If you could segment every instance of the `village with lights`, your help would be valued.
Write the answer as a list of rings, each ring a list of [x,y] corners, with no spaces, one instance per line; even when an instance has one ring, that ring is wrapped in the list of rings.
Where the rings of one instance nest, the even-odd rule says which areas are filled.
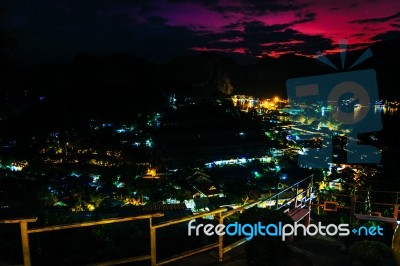
[[[379,174],[381,169],[347,164],[344,156],[346,128],[328,117],[330,106],[303,106],[291,107],[287,100],[278,97],[263,100],[249,96],[235,95],[227,99],[184,99],[180,102],[172,95],[169,110],[145,114],[128,124],[120,124],[103,121],[90,121],[84,131],[50,132],[46,138],[31,136],[26,148],[13,141],[3,142],[1,163],[2,179],[2,210],[22,206],[40,207],[61,206],[72,211],[93,211],[104,206],[134,206],[140,208],[175,208],[183,210],[189,209],[194,213],[223,206],[238,207],[263,195],[270,195],[272,191],[282,189],[312,173],[319,176],[320,189],[337,189],[346,186],[340,172],[350,168],[355,178],[369,171]],[[298,168],[298,156],[320,147],[323,135],[328,133],[333,137],[334,147],[333,162],[325,170]],[[399,103],[386,101],[375,105],[375,113],[398,115]],[[375,132],[363,140],[378,147],[382,152],[390,148],[381,142],[380,132]],[[20,193],[7,193],[6,186],[21,186]],[[29,149],[29,153],[19,154],[24,148]]]
[[[304,204],[309,201],[313,219],[328,222],[342,223],[351,221],[351,196],[360,192],[357,210],[364,216],[378,217],[376,224],[381,225],[380,219],[397,219],[395,210],[396,192],[381,193],[376,196],[375,191],[391,191],[398,180],[392,171],[396,171],[396,164],[391,158],[399,152],[390,130],[359,135],[360,144],[367,144],[376,147],[382,155],[382,164],[347,163],[347,135],[350,130],[347,126],[336,121],[332,115],[334,107],[321,105],[294,104],[278,96],[264,99],[242,95],[233,95],[229,97],[189,97],[170,94],[164,107],[139,114],[129,122],[119,122],[91,119],[79,127],[16,139],[3,138],[1,143],[0,174],[0,185],[1,212],[4,217],[39,217],[37,226],[51,226],[55,224],[130,216],[163,213],[165,220],[208,214],[202,217],[212,223],[218,216],[212,214],[222,209],[238,213],[244,208],[255,205],[260,209],[289,208],[294,204],[293,199]],[[399,119],[399,102],[380,101],[371,106],[360,106],[354,103],[354,117],[363,108],[372,108],[374,115],[383,117],[384,127],[387,120]],[[326,168],[310,164],[301,164],[300,156],[311,156],[313,151],[317,151],[313,156],[326,161]],[[179,241],[190,241],[197,245],[204,240],[181,237]],[[330,145],[333,153],[329,156],[320,151]],[[169,255],[177,250],[165,250],[161,254]],[[390,237],[391,223],[382,223],[389,225],[386,236]],[[342,101],[345,106],[352,103],[351,99]],[[383,204],[376,207],[375,201]],[[100,244],[108,240],[101,238]]]

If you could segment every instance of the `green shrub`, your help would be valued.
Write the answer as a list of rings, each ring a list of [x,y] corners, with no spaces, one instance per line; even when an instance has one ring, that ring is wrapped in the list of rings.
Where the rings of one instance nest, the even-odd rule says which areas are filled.
[[[377,241],[358,241],[353,243],[350,247],[349,251],[350,261],[356,261],[362,262],[367,265],[381,265],[380,259],[385,257],[389,257],[391,254],[391,250],[388,246],[381,242]]]
[[[266,266],[269,265],[285,265],[285,259],[288,255],[288,251],[286,242],[282,240],[280,236],[269,236],[256,236],[246,242],[246,253],[248,265]],[[244,212],[240,217],[240,223],[243,224],[247,223],[254,224],[260,222],[264,225],[269,224],[278,224],[280,221],[283,224],[293,224],[293,222],[288,215],[281,212],[258,208],[253,208]]]

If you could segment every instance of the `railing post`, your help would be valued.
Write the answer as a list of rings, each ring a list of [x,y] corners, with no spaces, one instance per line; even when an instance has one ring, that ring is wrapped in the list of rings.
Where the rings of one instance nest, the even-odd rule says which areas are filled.
[[[295,205],[294,206],[296,210],[297,206],[298,194],[298,184],[297,182],[296,189],[296,194],[295,198],[296,196],[295,201]]]
[[[308,226],[311,222],[311,203],[312,187],[313,189],[312,185],[307,188],[306,197],[307,198],[306,202],[306,204],[308,200],[308,204],[307,206],[308,210],[308,213],[305,218],[305,225]],[[319,206],[318,207],[319,209]]]
[[[355,215],[354,217],[355,212],[356,198],[356,192],[355,190],[353,195],[352,195],[350,211],[350,229],[354,228],[353,227],[354,221]]]
[[[21,221],[20,224],[21,237],[22,243],[22,247],[24,262],[24,266],[31,266],[30,250],[29,245],[29,241],[28,234],[27,229],[28,231],[27,225],[27,221]]]
[[[398,207],[399,207],[398,205],[399,193],[396,193],[396,199],[394,207],[393,218],[397,220],[398,216]],[[397,223],[394,223],[393,225],[393,229],[396,229],[397,225]]]
[[[222,262],[223,260],[224,253],[223,246],[223,235],[219,235],[218,243],[219,255],[219,262]],[[218,214],[220,215],[219,219],[219,224],[223,224],[224,217],[222,217],[222,212]]]
[[[156,266],[157,262],[156,253],[156,227],[155,229],[152,225],[152,218],[149,219],[150,225],[150,242],[151,262],[151,266]]]

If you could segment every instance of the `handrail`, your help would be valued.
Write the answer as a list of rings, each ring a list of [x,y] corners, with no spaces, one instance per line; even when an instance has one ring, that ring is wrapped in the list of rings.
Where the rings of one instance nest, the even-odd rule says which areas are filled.
[[[226,212],[221,215],[221,218],[225,218],[229,216],[234,214],[234,213],[238,212],[251,208],[260,203],[260,199],[259,201],[248,203],[247,204],[240,207]]]
[[[295,186],[296,186],[306,180],[310,178],[313,178],[313,174],[301,180],[287,188],[272,196],[271,197],[281,194],[294,187]]]
[[[31,233],[38,233],[59,230],[92,226],[104,224],[108,224],[131,221],[138,220],[149,219],[151,226],[152,218],[162,217],[165,215],[162,213],[156,213],[152,214],[142,215],[137,216],[114,218],[104,219],[102,220],[68,224],[62,225],[57,225],[41,227],[40,228],[28,229],[28,223],[36,222],[38,217],[30,218],[24,218],[4,219],[0,220],[0,223],[5,224],[11,224],[19,223],[20,226],[21,236],[23,257],[25,266],[31,266],[31,260],[29,243],[29,239],[28,235]],[[143,260],[149,259],[152,257],[149,255],[144,255],[135,257],[119,260],[104,262],[103,264],[107,265],[111,265],[124,263]]]
[[[195,214],[188,217],[183,218],[179,218],[171,220],[154,225],[151,227],[155,229],[165,227],[171,225],[180,223],[194,219],[202,217],[209,215],[211,215],[227,211],[227,209],[225,208],[220,208],[218,209],[204,213]]]
[[[16,218],[0,220],[0,223],[9,224],[13,223],[30,222],[35,222],[37,221],[37,217],[33,217],[35,218]]]
[[[374,202],[370,202],[371,205],[376,205],[391,206],[395,206],[399,204],[384,203]],[[355,203],[364,203],[365,205],[365,201],[355,201]]]
[[[383,191],[373,190],[369,190],[370,193],[387,193],[396,194],[400,194],[400,191]],[[352,194],[343,194],[332,192],[328,192],[323,194],[323,195],[327,195],[344,196],[342,197],[347,196],[352,196]],[[356,192],[360,191],[364,192],[368,192],[368,190],[358,189],[354,191]]]
[[[235,209],[229,211],[224,213],[224,214],[220,217],[225,218],[237,212],[245,210],[255,206],[256,205],[261,204],[261,203],[272,199],[282,194],[308,179],[313,178],[313,175],[311,175],[301,180],[287,188],[281,191],[280,192],[270,196],[265,199],[259,199],[258,201],[252,202]],[[295,196],[297,197],[300,193],[299,193]]]
[[[399,191],[387,191],[373,190],[369,190],[369,192],[385,193],[391,193],[396,194],[400,193]],[[355,191],[363,191],[368,192],[368,190],[362,189],[358,189]]]
[[[30,229],[29,228],[28,233],[35,233],[60,230],[75,228],[85,227],[99,225],[116,223],[130,221],[145,219],[160,217],[162,217],[165,215],[162,213],[153,213],[155,214],[144,215],[131,217],[115,218],[104,219],[97,221],[91,221],[79,223],[75,223],[62,225],[56,225]]]

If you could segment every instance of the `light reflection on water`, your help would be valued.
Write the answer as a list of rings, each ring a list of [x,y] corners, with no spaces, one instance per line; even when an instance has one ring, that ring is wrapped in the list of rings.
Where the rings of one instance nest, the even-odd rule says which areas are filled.
[[[382,114],[391,116],[392,115],[399,115],[399,108],[397,107],[393,107],[382,105],[375,105],[374,108],[374,115],[378,115]],[[358,120],[359,116],[363,114],[364,108],[370,108],[366,106],[356,106],[354,109],[354,120]]]
[[[374,114],[383,113],[385,115],[398,115],[399,113],[399,108],[397,107],[392,107],[384,105],[375,105],[374,110]]]

